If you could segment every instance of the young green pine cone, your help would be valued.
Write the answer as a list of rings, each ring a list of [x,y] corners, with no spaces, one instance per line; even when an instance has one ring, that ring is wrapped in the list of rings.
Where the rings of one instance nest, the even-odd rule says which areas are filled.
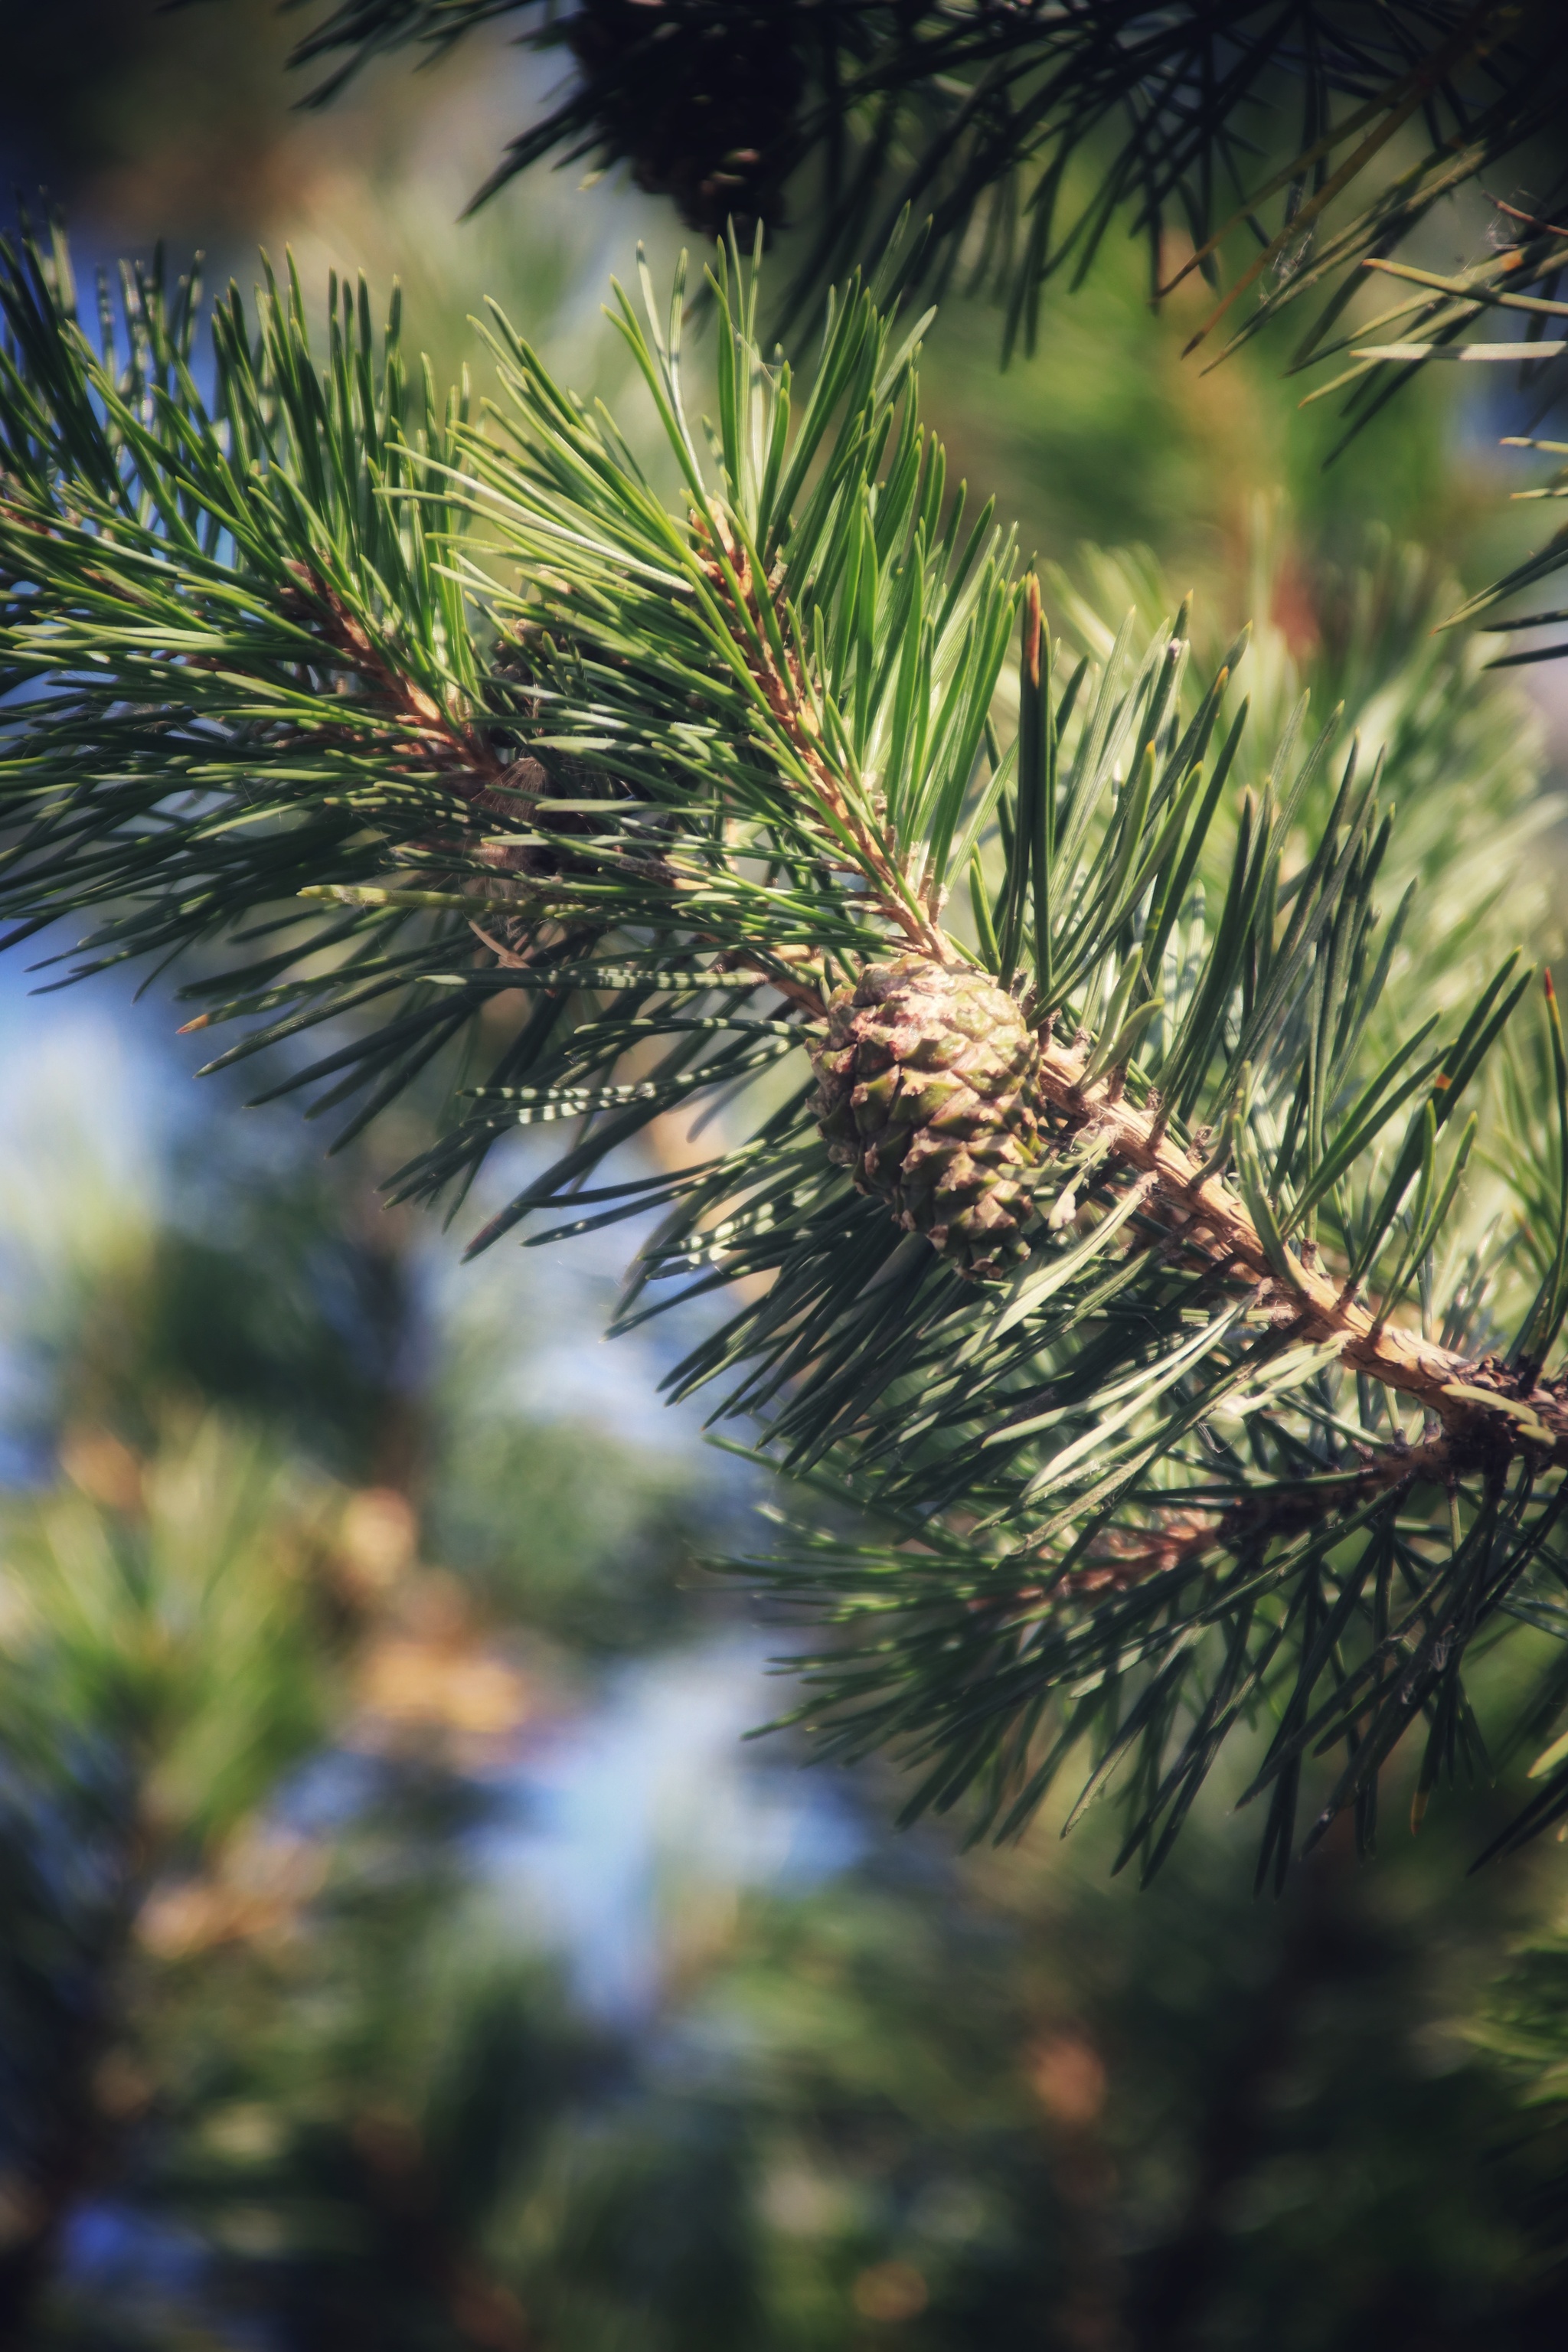
[[[820,1086],[814,1106],[833,1159],[852,1168],[858,1189],[886,1199],[907,1229],[921,1232],[967,1276],[994,1277],[1025,1251],[1021,1233],[1032,1207],[1028,1179],[1037,1154],[1037,1044],[1015,999],[981,971],[947,968],[912,954],[867,966],[853,989],[843,990],[829,1003],[827,1039],[811,1049]]]

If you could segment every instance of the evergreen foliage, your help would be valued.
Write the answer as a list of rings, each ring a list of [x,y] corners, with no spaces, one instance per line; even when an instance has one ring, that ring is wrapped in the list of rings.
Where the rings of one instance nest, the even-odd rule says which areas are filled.
[[[47,983],[128,963],[227,1035],[195,1192],[153,1226],[118,1130],[96,1192],[83,1154],[0,1170],[10,1358],[0,1559],[0,2335],[92,2352],[268,2343],[839,2352],[1012,2343],[1557,2344],[1563,2332],[1562,1937],[1537,1931],[1463,2055],[1489,1941],[1552,1900],[1550,1843],[1453,1900],[1455,1853],[1513,1845],[1568,1812],[1561,1510],[1568,1221],[1564,1058],[1550,984],[1521,995],[1515,946],[1556,928],[1539,751],[1516,695],[1415,551],[1371,541],[1304,629],[1290,564],[1258,533],[1245,652],[1136,551],[1022,571],[921,432],[919,330],[890,322],[910,285],[953,271],[962,206],[870,296],[828,299],[824,354],[791,382],[761,348],[754,275],[719,255],[701,393],[668,312],[621,303],[626,349],[652,394],[624,439],[498,317],[498,411],[405,363],[336,288],[315,352],[293,273],[242,305],[157,264],[77,315],[68,256],[12,254],[0,272],[0,897]],[[651,2031],[589,2025],[479,1894],[532,1710],[580,1697],[595,1659],[668,1635],[693,1498],[679,1452],[655,1463],[614,1429],[519,1418],[516,1339],[540,1312],[492,1256],[463,1292],[480,1329],[455,1349],[431,1311],[431,1225],[347,1210],[374,1150],[416,1155],[394,1189],[469,1215],[515,1129],[566,1122],[565,1151],[479,1242],[664,1225],[638,1253],[623,1327],[689,1298],[690,1354],[671,1381],[796,1474],[795,1507],[757,1580],[826,1632],[802,1715],[831,1750],[885,1746],[922,1770],[910,1808],[1021,1832],[1056,1769],[1121,1793],[1052,1864],[1037,1845],[962,1861],[921,1835],[766,1899],[686,1884],[650,1843],[665,1975]],[[1160,172],[1193,129],[1254,193],[1292,149],[1289,109],[1411,96],[1371,37],[1371,11],[351,0],[318,28],[350,68],[378,47],[457,37],[493,16],[567,48],[580,76],[540,139],[624,157],[692,222],[781,220],[790,191],[855,239],[916,173],[946,202],[965,186],[1020,332],[1047,278],[1088,254],[1119,206],[1157,241]],[[1462,341],[1511,308],[1550,339],[1563,233],[1534,218],[1460,280],[1402,261],[1406,308],[1330,341],[1369,218],[1404,227],[1477,151],[1458,139],[1421,165],[1419,111],[1352,161],[1418,167],[1315,255],[1302,176],[1263,200],[1264,311],[1319,281],[1335,290],[1307,355],[1350,357],[1352,430],[1420,354],[1516,357]],[[1558,85],[1553,12],[1510,12],[1500,68],[1482,47],[1499,12],[1377,13],[1379,40],[1479,40],[1430,104],[1428,133],[1480,129],[1495,162]],[[1436,1777],[1529,1763],[1525,1814],[1483,1790],[1371,1872],[1352,1867],[1388,1776],[1414,1826]],[[280,1129],[223,1117],[255,1053],[350,1149],[307,1179],[275,1154]],[[1234,1840],[1186,1817],[1206,1772],[1264,1819],[1258,1906]],[[933,26],[1006,49],[991,91],[923,78]],[[826,64],[889,65],[891,26],[914,79],[836,115]],[[1148,60],[1238,63],[1215,112]],[[1562,562],[1552,543],[1473,604],[1495,621]],[[1002,137],[1049,67],[1077,110]],[[616,1848],[671,1792],[616,1787]],[[843,262],[822,237],[792,299],[809,305]],[[1103,1887],[1177,1851],[1145,1901]],[[1318,1851],[1282,1885],[1303,1800]]]
[[[416,1462],[431,1542],[385,1492],[353,1491],[384,1449],[353,1384],[321,1371],[354,1254],[355,1160],[315,1171],[306,1139],[268,1119],[203,1121],[197,1169],[138,1167],[145,1119],[107,1113],[104,1064],[74,1055],[48,1126],[12,1061],[3,1204],[9,1329],[23,1321],[51,1376],[26,1385],[59,1460],[0,1512],[0,1871],[8,1907],[0,1952],[0,2156],[5,2195],[0,2304],[16,2340],[91,2352],[164,2352],[182,2344],[447,2347],[842,2352],[895,2326],[918,2352],[1050,2343],[1090,2315],[1133,2344],[1167,2345],[1173,2318],[1249,2343],[1279,2310],[1289,2352],[1382,2343],[1414,2329],[1477,2347],[1553,2342],[1561,2298],[1525,2270],[1522,2217],[1542,2179],[1503,2072],[1454,2040],[1497,1943],[1551,1869],[1490,1873],[1456,1904],[1455,1861],[1505,1801],[1484,1791],[1364,1872],[1338,1838],[1272,1904],[1254,1905],[1229,1824],[1195,1822],[1146,1899],[1103,1884],[1110,1818],[1073,1842],[955,1861],[940,1838],[879,1839],[877,1797],[761,1757],[765,1844],[792,1790],[837,1823],[826,1884],[801,1885],[801,1847],[767,1889],[704,1881],[685,1842],[733,1803],[742,1764],[717,1743],[683,1836],[667,1749],[648,1758],[657,1791],[617,1785],[586,1856],[610,1876],[640,1822],[653,1830],[664,1980],[649,2021],[586,2021],[531,1940],[539,1915],[495,1840],[553,1773],[510,1750],[505,1708],[581,1700],[590,1662],[562,1671],[531,1630],[562,1631],[559,1579],[583,1577],[581,1624],[633,1614],[595,1559],[597,1486],[636,1530],[645,1466],[601,1431],[595,1460],[567,1452],[586,1524],[552,1538],[556,1574],[500,1594],[485,1567],[541,1517],[529,1486],[560,1472],[562,1425],[509,1417],[510,1482],[461,1450],[476,1421],[500,1433],[508,1400],[470,1324],[551,1345],[538,1259],[451,1278],[447,1317],[420,1332],[425,1223],[394,1215],[361,1228],[391,1261],[372,1363],[420,1362],[416,1392],[380,1402]],[[645,1660],[634,1687],[673,1691],[700,1717],[736,1664],[732,1633],[714,1653]],[[631,1712],[620,1678],[565,1731],[589,1757]],[[242,1276],[291,1305],[258,1347]],[[468,1510],[461,1560],[438,1534],[453,1484]],[[312,1407],[308,1423],[280,1412],[289,1361]],[[205,1274],[205,1322],[185,1303]]]
[[[1532,2157],[1537,2175],[1533,2194],[1524,2202],[1522,2215],[1542,2269],[1559,2273],[1568,2245],[1568,1940],[1560,1919],[1520,1942],[1472,2026],[1473,2039],[1495,2056],[1511,2077],[1529,2120],[1520,2140]]]
[[[1307,400],[1344,393],[1342,446],[1430,359],[1517,365],[1544,415],[1563,382],[1557,295],[1568,232],[1549,215],[1568,205],[1568,28],[1553,0],[1355,6],[1334,0],[1183,0],[1177,7],[971,0],[579,0],[564,12],[553,0],[341,0],[295,45],[294,65],[335,61],[310,98],[324,104],[374,57],[410,48],[428,64],[480,26],[517,17],[521,45],[571,54],[575,78],[508,152],[473,200],[477,206],[536,162],[629,163],[637,185],[675,198],[684,221],[711,236],[784,224],[792,195],[813,223],[796,257],[780,323],[815,310],[827,285],[856,265],[879,268],[889,296],[984,290],[1004,305],[1003,356],[1036,347],[1045,289],[1061,273],[1079,287],[1115,223],[1146,241],[1155,300],[1198,270],[1220,298],[1186,348],[1195,351],[1229,318],[1228,353],[1299,299],[1322,298],[1291,356],[1291,373],[1345,361]],[[1528,210],[1494,198],[1501,234],[1457,277],[1398,258],[1436,209],[1501,170],[1529,175]],[[1472,620],[1561,569],[1565,547],[1560,532],[1455,614]],[[1353,328],[1344,324],[1364,269],[1389,274],[1403,299]],[[1553,608],[1486,625],[1505,631],[1562,623]],[[1522,316],[1522,338],[1490,341],[1467,330],[1508,328]],[[1503,657],[1536,661],[1564,650],[1555,642]],[[1186,238],[1191,257],[1174,266],[1168,231]],[[1563,496],[1561,476],[1522,497]],[[1560,456],[1559,444],[1510,437]]]
[[[1162,230],[1186,230],[1204,274],[1217,287],[1219,251],[1247,235],[1260,249],[1226,293],[1205,335],[1249,288],[1261,289],[1244,335],[1303,293],[1333,289],[1309,349],[1343,308],[1346,268],[1399,247],[1440,200],[1559,131],[1568,88],[1568,46],[1554,7],[1409,0],[1372,12],[1334,0],[1184,0],[1173,6],[964,0],[763,0],[739,8],[719,0],[340,0],[298,41],[296,65],[331,64],[312,97],[322,103],[376,56],[410,48],[429,61],[482,26],[517,18],[520,43],[572,56],[576,77],[539,121],[512,142],[476,204],[542,157],[630,163],[641,186],[675,195],[689,226],[719,233],[731,213],[744,227],[783,220],[791,184],[807,163],[816,233],[798,275],[797,297],[882,253],[901,214],[930,218],[929,238],[902,260],[899,283],[943,284],[960,268],[1006,299],[1008,345],[1037,333],[1041,288],[1061,268],[1079,281],[1119,218],[1149,243],[1152,289],[1163,284]],[[1409,124],[1414,143],[1388,173],[1390,145]]]
[[[1509,953],[1453,1001],[1432,982],[1447,951],[1411,890],[1382,911],[1395,824],[1377,763],[1299,701],[1256,755],[1228,686],[1244,642],[1192,686],[1186,610],[1067,669],[988,506],[972,520],[917,412],[917,343],[858,285],[835,300],[805,386],[756,343],[757,274],[731,247],[716,272],[715,421],[693,419],[680,344],[687,294],[616,313],[668,444],[662,488],[606,416],[574,402],[499,314],[490,330],[504,400],[482,416],[404,373],[395,314],[378,342],[365,294],[333,289],[328,354],[313,358],[297,285],[218,304],[208,390],[197,378],[195,286],[133,272],[83,331],[63,248],[11,257],[0,422],[8,840],[0,898],[19,940],[71,914],[92,921],[73,976],[128,959],[190,962],[195,1028],[247,1024],[215,1069],[265,1050],[353,1136],[447,1046],[464,1041],[450,1123],[394,1190],[456,1208],[492,1145],[518,1127],[573,1121],[575,1139],[477,1236],[479,1248],[531,1220],[539,1242],[663,1207],[631,1275],[618,1325],[739,1282],[740,1303],[672,1374],[676,1394],[713,1387],[719,1416],[761,1416],[765,1455],[869,1517],[865,1536],[801,1529],[765,1577],[852,1632],[816,1659],[808,1715],[838,1754],[889,1743],[925,1765],[910,1810],[976,1793],[983,1825],[1016,1829],[1084,1740],[1130,1803],[1124,1857],[1157,1866],[1231,1727],[1268,1708],[1261,1870],[1284,1872],[1306,1762],[1344,1745],[1314,1836],[1344,1806],[1370,1837],[1381,1765],[1418,1717],[1426,1722],[1422,1786],[1483,1759],[1466,1660],[1517,1622],[1557,1633],[1568,1392],[1556,1363],[1568,1302],[1568,1071],[1555,1003]],[[890,955],[961,992],[985,972],[1029,1032],[1015,1265],[932,1248],[916,1212],[855,1186],[817,1133],[825,1025]],[[610,1157],[667,1112],[722,1114],[710,1157],[646,1177]],[[887,1087],[940,1137],[951,1066],[886,1039]],[[473,1060],[498,997],[516,1009],[487,1068]],[[1530,1828],[1568,1811],[1567,1766],[1530,1808]],[[1466,1183],[1484,1108],[1491,1183]]]
[[[219,1845],[317,1744],[324,1727],[331,1626],[310,1572],[323,1552],[321,1521],[266,1444],[214,1419],[179,1435],[145,1465],[108,1432],[80,1433],[67,1450],[79,1483],[8,1526],[5,1592],[10,1621],[0,1663],[6,1726],[0,1860],[7,1888],[7,1936],[0,1968],[5,2084],[5,2163],[17,2183],[0,2263],[0,2325],[17,2343],[55,2263],[72,2205],[93,2188],[120,2134],[101,2088],[106,2070],[124,2062],[121,1999],[138,1920],[163,1875]]]
[[[1568,229],[1531,212],[1500,204],[1497,211],[1505,229],[1484,256],[1457,276],[1446,276],[1383,257],[1369,257],[1364,265],[1388,276],[1402,299],[1332,344],[1321,343],[1310,356],[1318,361],[1348,354],[1351,364],[1306,396],[1312,401],[1351,386],[1344,407],[1347,439],[1421,367],[1433,359],[1516,366],[1537,426],[1561,397],[1567,348],[1559,321],[1568,318],[1568,304],[1558,299],[1568,254]],[[1559,527],[1535,551],[1458,605],[1451,619],[1502,634],[1561,625],[1567,614],[1556,608],[1516,610],[1504,618],[1494,617],[1512,598],[1536,589],[1568,563],[1568,532]],[[1568,651],[1568,640],[1557,639],[1500,655],[1497,667],[1510,667],[1554,658]],[[1560,468],[1542,484],[1513,495],[1528,503],[1568,496],[1568,469]],[[1504,445],[1563,457],[1568,445],[1528,434],[1505,436]],[[1466,332],[1468,328],[1508,326],[1522,317],[1523,335],[1496,341]]]

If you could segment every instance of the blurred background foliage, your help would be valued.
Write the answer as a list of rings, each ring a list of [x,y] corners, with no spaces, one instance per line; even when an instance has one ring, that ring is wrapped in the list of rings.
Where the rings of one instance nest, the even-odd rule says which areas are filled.
[[[1110,1833],[1042,1819],[1020,1846],[965,1856],[934,1832],[893,1840],[881,1776],[801,1774],[786,1745],[738,1743],[773,1708],[763,1669],[783,1638],[700,1568],[746,1523],[752,1491],[656,1401],[662,1339],[599,1347],[614,1249],[457,1265],[456,1240],[375,1201],[376,1181],[422,1141],[418,1104],[336,1160],[288,1109],[248,1112],[130,999],[29,998],[6,968],[0,1023],[0,2344],[86,2351],[981,2352],[981,2348],[1555,2347],[1568,2322],[1568,1895],[1560,1845],[1465,1878],[1514,1796],[1460,1790],[1415,1839],[1394,1819],[1367,1868],[1332,1837],[1274,1904],[1251,1898],[1253,1823],[1210,1802],[1148,1895],[1107,1879]],[[1349,708],[1405,811],[1400,868],[1444,889],[1426,986],[1457,995],[1506,929],[1551,950],[1562,919],[1560,678],[1499,682],[1473,644],[1431,631],[1510,542],[1492,416],[1433,371],[1325,474],[1330,404],[1300,414],[1266,335],[1212,374],[1179,359],[1183,317],[1151,315],[1131,247],[1047,306],[1037,356],[997,373],[993,323],[956,302],[933,334],[926,396],[957,467],[1023,519],[1070,645],[1100,652],[1130,604],[1152,622],[1193,584],[1204,651],[1255,616],[1247,683],[1272,731],[1302,685]],[[401,282],[439,375],[476,354],[467,314],[492,292],[583,388],[613,389],[618,363],[595,322],[605,274],[671,228],[627,189],[532,174],[463,226],[457,213],[516,118],[525,67],[498,32],[422,79],[373,72],[325,115],[291,110],[288,22],[265,0],[168,16],[149,0],[0,0],[0,142],[7,185],[46,186],[92,259],[167,240],[246,277],[256,245]],[[1440,267],[1485,237],[1483,219],[1456,212]]]

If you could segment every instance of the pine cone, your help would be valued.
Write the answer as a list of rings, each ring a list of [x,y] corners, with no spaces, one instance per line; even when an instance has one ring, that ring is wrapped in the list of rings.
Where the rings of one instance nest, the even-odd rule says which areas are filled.
[[[805,79],[800,47],[811,30],[799,0],[583,0],[566,26],[566,38],[587,79],[605,152],[629,161],[637,184],[650,194],[671,195],[688,225],[710,236],[720,236],[731,214],[743,243],[761,218],[770,229],[782,226],[782,184],[792,158],[792,136]]]
[[[820,1086],[814,1106],[833,1159],[852,1168],[857,1188],[886,1199],[907,1229],[921,1232],[967,1276],[994,1278],[1025,1251],[1021,1232],[1033,1208],[1028,1178],[1037,1153],[1037,1044],[1015,999],[981,971],[944,967],[913,954],[866,967],[857,983],[830,1001],[826,1040],[811,1050]]]

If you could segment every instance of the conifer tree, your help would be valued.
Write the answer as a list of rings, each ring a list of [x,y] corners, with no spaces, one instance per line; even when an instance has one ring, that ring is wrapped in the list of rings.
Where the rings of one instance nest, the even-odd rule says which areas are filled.
[[[1348,1772],[1319,1790],[1374,1829],[1378,1769],[1403,1732],[1435,1771],[1523,1753],[1542,1801],[1505,1843],[1561,1814],[1567,1685],[1549,1671],[1521,1701],[1560,1626],[1562,1048],[1526,995],[1458,1081],[1467,1026],[1519,937],[1536,939],[1550,872],[1517,704],[1433,625],[1458,598],[1408,557],[1379,551],[1325,608],[1310,702],[1268,618],[1265,553],[1252,595],[1261,627],[1241,657],[1134,562],[1042,565],[1037,593],[940,490],[949,569],[900,534],[913,373],[887,370],[912,281],[885,276],[803,482],[835,467],[815,553],[774,505],[768,622],[752,561],[771,436],[728,471],[740,384],[777,394],[738,253],[721,254],[718,402],[677,342],[625,320],[663,395],[669,450],[648,482],[499,322],[517,468],[498,419],[441,409],[361,300],[312,360],[307,292],[208,357],[198,291],[134,274],[101,302],[96,354],[72,323],[65,257],[17,257],[5,475],[6,875],[16,931],[63,914],[84,965],[175,963],[201,1029],[225,1020],[350,1132],[409,1088],[452,1081],[447,1134],[405,1195],[453,1213],[490,1146],[520,1122],[575,1128],[567,1166],[514,1202],[515,1234],[543,1239],[651,1206],[667,1225],[632,1268],[625,1321],[665,1297],[739,1286],[735,1323],[693,1353],[676,1383],[761,1421],[764,1460],[795,1464],[825,1510],[753,1571],[830,1628],[808,1717],[847,1752],[888,1740],[936,1767],[916,1800],[1020,1823],[1061,1756],[1129,1800],[1123,1859],[1165,1853],[1209,1762],[1235,1726],[1278,1734],[1259,1778],[1260,1880],[1278,1885],[1316,1754],[1339,1749]],[[181,2341],[279,2325],[302,2343],[857,2341],[886,2322],[924,2345],[1124,2324],[1140,2342],[1291,2305],[1291,2342],[1544,2321],[1560,2298],[1524,2278],[1531,2167],[1560,2173],[1561,1951],[1549,1938],[1504,1990],[1491,2037],[1550,2118],[1542,2147],[1499,2163],[1479,2073],[1434,2081],[1426,2036],[1452,1967],[1400,1867],[1355,1878],[1334,1849],[1250,1913],[1200,1832],[1107,1948],[1036,1869],[1027,1963],[917,1846],[907,1885],[873,1867],[815,1906],[750,1918],[659,2039],[697,2044],[697,2080],[570,2024],[529,1969],[490,1970],[455,1901],[456,1787],[419,1785],[284,1857],[272,1808],[308,1756],[342,1732],[346,1665],[378,1655],[376,1615],[271,1442],[361,1474],[407,1440],[375,1353],[303,1314],[273,1257],[179,1238],[109,1319],[139,1356],[119,1399],[145,1458],[76,1428],[65,1495],[7,1509],[1,1850],[7,2238],[0,2304],[51,2342]],[[1397,267],[1420,342],[1353,354],[1352,424],[1437,341],[1531,287],[1531,331],[1551,331],[1553,236],[1536,221],[1459,284]],[[889,814],[894,723],[929,735],[966,719],[971,635],[994,588],[1013,632],[966,775],[946,898],[910,811],[932,761]],[[1454,1384],[1419,1413],[1324,1352],[1304,1268]],[[539,1566],[528,1443],[467,1414],[468,1560],[524,1526]],[[1352,740],[1386,812],[1295,966],[1257,1060],[1235,1068],[1261,989],[1300,943],[1291,911],[1329,898]],[[84,2281],[65,2249],[97,2202],[201,2258],[172,2283],[158,2260]],[[647,1631],[620,1576],[551,1594],[535,1576],[530,1617],[597,1642]],[[174,1368],[269,1433],[205,1427],[184,1447],[156,1421],[157,1382]],[[707,1165],[613,1156],[666,1106],[706,1128]],[[750,191],[703,188],[669,147],[633,167],[708,227]],[[1218,1038],[1185,1114],[1166,1076],[1199,1001]],[[1419,1167],[1359,1288],[1348,1280],[1420,1117]],[[1162,1187],[1168,1135],[1235,1223],[1194,1234],[1193,1184]],[[973,596],[901,671],[910,603]],[[1050,1003],[1039,964],[1087,915],[1074,980]],[[1257,2226],[1278,2173],[1312,2218]],[[1300,1207],[1327,1151],[1349,1143],[1325,1208]],[[442,1706],[441,1659],[421,1661],[426,1729]]]
[[[969,1797],[981,1827],[1015,1829],[1084,1743],[1129,1805],[1123,1858],[1157,1867],[1232,1727],[1268,1709],[1259,1876],[1284,1873],[1310,1760],[1339,1748],[1310,1834],[1348,1807],[1369,1837],[1383,1763],[1421,1725],[1420,1792],[1486,1755],[1466,1678],[1472,1655],[1520,1623],[1558,1633],[1568,1411],[1568,1067],[1554,997],[1510,955],[1450,1001],[1451,936],[1424,921],[1419,889],[1382,905],[1400,835],[1376,761],[1302,705],[1258,745],[1231,685],[1245,645],[1192,682],[1187,610],[1068,668],[988,505],[973,518],[917,408],[918,322],[854,279],[834,299],[805,379],[758,344],[758,269],[731,239],[712,270],[712,420],[700,418],[682,348],[688,286],[615,310],[666,444],[661,478],[496,314],[497,406],[439,399],[358,290],[334,286],[321,357],[294,278],[219,300],[203,353],[199,287],[133,268],[83,326],[63,242],[7,256],[0,443],[6,841],[0,895],[16,944],[67,917],[89,927],[69,973],[184,961],[193,1029],[244,1024],[213,1067],[258,1054],[352,1137],[441,1054],[458,1055],[450,1121],[394,1190],[456,1211],[490,1148],[517,1127],[571,1122],[568,1148],[475,1237],[544,1240],[659,1208],[618,1320],[739,1284],[735,1307],[672,1379],[761,1425],[762,1452],[858,1516],[794,1530],[762,1575],[839,1632],[814,1664],[805,1715],[839,1754],[889,1745],[922,1766],[910,1810]],[[715,1112],[706,1160],[642,1176],[612,1156],[665,1113]],[[1568,1766],[1556,1765],[1506,1843],[1568,1811]],[[1568,1685],[1554,1673],[1504,1738],[1548,1735]]]

